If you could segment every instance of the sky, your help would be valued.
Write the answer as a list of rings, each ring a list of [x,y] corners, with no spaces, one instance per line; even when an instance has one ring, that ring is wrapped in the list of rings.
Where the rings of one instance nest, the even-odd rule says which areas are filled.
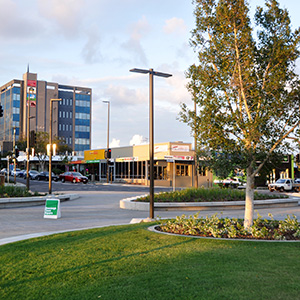
[[[170,78],[154,77],[154,143],[176,141],[193,142],[190,129],[187,125],[179,121],[180,103],[186,103],[189,107],[193,107],[191,97],[187,91],[185,73],[189,66],[197,62],[197,56],[189,45],[191,30],[195,27],[194,8],[191,0],[25,0],[0,0],[0,38],[1,42],[0,53],[0,86],[13,79],[21,79],[29,64],[30,72],[38,74],[38,80],[92,88],[92,133],[91,137],[92,149],[106,148],[107,134],[107,105],[102,101],[110,101],[110,147],[126,146],[136,144],[147,143],[149,138],[149,75],[128,72],[131,68],[153,69],[157,71],[172,74]],[[300,0],[279,0],[280,5],[290,11],[293,29],[300,26],[298,15],[300,10]],[[265,4],[263,0],[249,0],[252,15],[256,6]]]

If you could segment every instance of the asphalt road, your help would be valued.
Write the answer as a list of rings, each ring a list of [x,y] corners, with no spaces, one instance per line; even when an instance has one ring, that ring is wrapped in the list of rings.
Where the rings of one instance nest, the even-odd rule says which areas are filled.
[[[88,185],[78,184],[79,185],[57,183],[57,186],[63,185],[65,193],[79,194],[78,199],[61,203],[61,213],[62,215],[60,219],[43,219],[44,206],[37,206],[21,208],[0,209],[0,245],[11,242],[28,238],[59,232],[76,230],[114,225],[129,224],[132,219],[144,219],[149,217],[149,212],[135,211],[120,209],[119,204],[120,200],[126,198],[144,194],[147,188],[136,191],[137,187],[133,186],[119,187],[121,189],[127,188],[127,190],[111,191],[99,190],[93,191],[73,190],[76,188],[88,188]],[[269,209],[259,209],[258,212],[263,217],[268,217],[268,213],[272,213],[275,219],[283,219],[288,215],[296,215],[300,220],[300,206],[296,207]],[[179,216],[183,214],[192,215],[196,213],[192,211],[155,211],[155,217],[167,218]],[[244,214],[244,210],[234,210],[230,211],[224,211],[222,216],[243,218]],[[203,211],[198,215],[203,216],[211,215],[221,211]],[[118,188],[118,186],[99,186],[95,188]]]

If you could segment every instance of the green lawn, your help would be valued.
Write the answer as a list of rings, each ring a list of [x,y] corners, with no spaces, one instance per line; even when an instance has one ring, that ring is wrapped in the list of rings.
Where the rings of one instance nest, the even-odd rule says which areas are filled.
[[[137,224],[66,233],[0,246],[0,299],[119,299],[219,299],[300,299],[300,243],[229,241],[213,240],[171,236],[153,233],[147,230],[148,224]]]

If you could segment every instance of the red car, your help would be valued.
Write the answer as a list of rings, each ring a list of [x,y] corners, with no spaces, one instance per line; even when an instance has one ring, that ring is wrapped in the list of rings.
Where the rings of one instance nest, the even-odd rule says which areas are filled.
[[[63,181],[61,182],[69,181],[73,183],[82,182],[85,184],[88,182],[88,178],[87,177],[82,175],[81,173],[77,172],[66,172],[64,173],[59,175],[59,180]]]

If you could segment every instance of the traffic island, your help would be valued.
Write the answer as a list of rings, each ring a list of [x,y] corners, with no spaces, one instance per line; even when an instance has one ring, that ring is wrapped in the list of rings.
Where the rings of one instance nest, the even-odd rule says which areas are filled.
[[[156,211],[186,210],[189,211],[197,211],[234,210],[238,210],[245,209],[245,201],[227,201],[225,202],[176,202],[178,203],[170,202],[166,202],[154,203],[154,207]],[[286,199],[280,199],[258,200],[254,200],[254,209],[262,208],[295,207],[299,206],[299,199],[294,199],[288,198]],[[149,202],[139,202],[137,199],[145,196],[140,196],[138,197],[127,198],[120,201],[120,208],[124,209],[142,211],[149,211]]]

